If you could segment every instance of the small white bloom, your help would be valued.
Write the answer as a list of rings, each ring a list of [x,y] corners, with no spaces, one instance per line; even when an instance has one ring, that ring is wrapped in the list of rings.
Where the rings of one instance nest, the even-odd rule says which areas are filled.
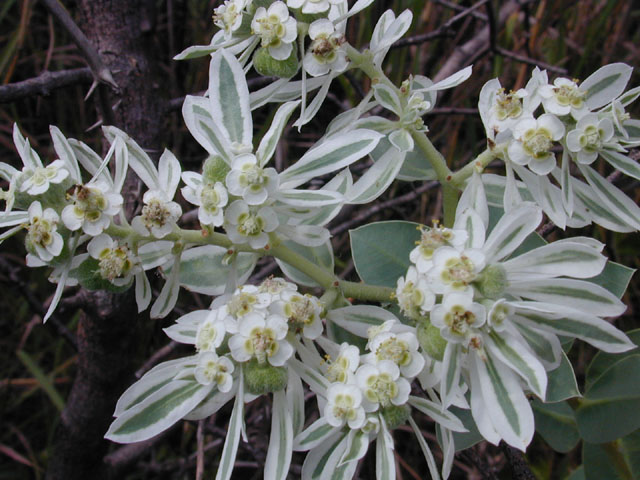
[[[403,313],[411,317],[421,316],[430,311],[435,302],[435,294],[432,290],[426,278],[418,274],[416,267],[410,266],[405,277],[400,277],[397,282],[396,295],[400,307]]]
[[[614,135],[614,131],[613,122],[608,118],[599,119],[597,114],[591,113],[582,117],[576,124],[576,128],[568,133],[566,139],[568,149],[572,152],[577,153],[577,162],[583,164],[591,164],[597,159],[599,152],[606,148],[615,148],[616,143],[610,143]]]
[[[385,331],[379,333],[369,340],[368,347],[372,353],[364,358],[366,362],[374,364],[384,360],[389,360],[394,362],[400,369],[401,374],[405,377],[409,378],[413,378],[421,371],[424,366],[424,359],[418,351],[419,343],[415,333],[411,332],[394,333],[390,331]],[[397,323],[394,319],[391,323]]]
[[[443,337],[450,341],[458,343],[464,343],[468,341],[474,330],[480,327],[485,323],[486,317],[486,311],[484,306],[474,302],[472,296],[467,294],[454,292],[445,295],[442,304],[435,306],[431,314],[431,320],[432,324],[440,329]]]
[[[183,197],[189,202],[200,207],[198,211],[198,219],[202,225],[220,226],[224,223],[223,207],[227,205],[228,199],[228,195],[227,191],[221,182],[216,182],[212,184],[208,182],[204,182],[202,176],[193,172],[184,172],[182,178],[186,186],[181,189]]]
[[[552,87],[548,84],[539,86],[538,91],[542,99],[543,106],[546,112],[557,115],[566,115],[571,113],[574,118],[578,119],[589,112],[585,104],[586,91],[580,89],[576,81],[565,78],[556,78]]]
[[[461,250],[467,240],[468,236],[467,230],[457,229],[450,229],[436,223],[433,227],[424,226],[420,228],[421,234],[421,238],[417,245],[410,253],[410,259],[416,266],[418,273],[426,273],[433,265],[432,260],[434,251],[442,246],[450,246],[455,248]]]
[[[227,208],[225,217],[225,229],[231,241],[237,244],[249,243],[252,248],[257,249],[265,247],[269,241],[268,233],[273,231],[278,227],[279,223],[276,213],[272,208],[266,206],[256,210],[255,207],[251,208],[244,200],[236,200]]]
[[[363,426],[365,419],[365,412],[362,406],[362,393],[359,388],[354,385],[339,383],[335,383],[330,385],[327,391],[327,402],[324,409],[324,416],[328,424],[334,427],[343,427],[347,422],[351,429],[357,429]]]
[[[132,221],[132,227],[139,233],[146,236],[150,234],[157,238],[162,238],[172,232],[182,212],[180,205],[169,198],[165,192],[158,190],[148,190],[143,197],[143,201],[145,205],[142,210],[142,215],[135,217]]]
[[[359,365],[360,361],[360,353],[358,347],[345,342],[340,345],[340,349],[338,355],[334,361],[329,361],[327,371],[324,376],[332,383],[352,383],[353,381],[355,372]]]
[[[234,319],[238,319],[252,312],[261,311],[265,311],[271,302],[271,298],[268,293],[260,292],[257,286],[251,285],[241,285],[233,294],[222,309],[226,314],[231,315]]]
[[[28,210],[29,220],[27,239],[27,244],[31,246],[41,261],[48,262],[61,253],[64,243],[62,237],[57,231],[57,225],[60,219],[57,213],[51,208],[47,208],[43,211],[40,201],[36,201],[31,204]]]
[[[479,274],[485,266],[485,256],[481,251],[473,249],[468,249],[461,251],[449,246],[445,246],[437,249],[433,255],[433,268],[427,273],[431,281],[430,287],[437,293],[460,292],[470,293],[472,291],[471,282],[477,279]]]
[[[487,316],[487,323],[494,331],[503,331],[506,327],[506,321],[513,315],[515,311],[514,307],[507,303],[505,299],[500,299],[491,306]]]
[[[315,77],[327,74],[331,70],[338,72],[342,71],[347,68],[348,62],[345,51],[340,47],[344,41],[344,37],[342,33],[336,32],[334,24],[329,19],[319,19],[310,24],[309,31],[309,35],[312,42],[303,60],[303,65],[306,72]]]
[[[118,213],[122,205],[123,200],[121,195],[110,191],[109,183],[99,180],[85,185],[77,185],[72,196],[73,204],[66,206],[63,210],[61,216],[63,222],[68,229],[75,231],[81,228],[88,235],[95,236],[101,233],[109,226],[112,216]]]
[[[511,141],[508,147],[508,155],[510,160],[520,165],[526,165],[535,173],[539,175],[546,175],[552,171],[556,165],[556,156],[551,150],[553,146],[553,142],[561,139],[565,132],[564,124],[553,114],[544,114],[536,119],[524,119],[514,126],[514,134],[515,140]]]
[[[262,47],[268,48],[269,53],[275,60],[285,60],[290,56],[293,47],[292,44],[297,37],[297,23],[295,19],[289,15],[288,9],[285,3],[281,1],[275,1],[267,9],[258,6],[251,24],[252,33],[260,37]]]
[[[321,13],[327,11],[331,5],[337,5],[343,2],[341,0],[287,0],[287,5],[291,8],[297,9],[301,8],[303,13],[308,14]]]
[[[198,364],[194,370],[195,379],[202,385],[215,385],[219,391],[225,393],[231,390],[233,382],[232,374],[235,368],[234,364],[225,356],[220,357],[214,352],[207,351],[202,353],[198,357]]]
[[[277,190],[279,183],[278,174],[274,168],[268,168],[264,169],[259,166],[255,155],[251,154],[244,154],[237,157],[233,160],[231,171],[227,174],[225,182],[229,191],[232,195],[241,196],[248,205],[258,205],[262,204]]]
[[[266,319],[263,314],[252,312],[241,318],[238,323],[238,332],[230,338],[228,344],[234,359],[239,362],[246,362],[255,357],[260,364],[267,362],[273,366],[282,366],[293,355],[293,348],[285,338],[288,332],[288,326],[285,319],[277,315],[269,315]]]
[[[220,310],[213,310],[203,322],[198,325],[196,336],[195,346],[198,351],[215,351],[222,343],[224,339],[226,331],[224,318],[221,318],[219,314]]]
[[[323,310],[317,298],[308,294],[301,294],[294,291],[287,290],[281,293],[281,300],[276,301],[270,306],[269,310],[287,319],[290,331],[295,334],[299,333],[303,336],[312,340],[320,336],[323,330],[323,325],[320,316]]]
[[[213,20],[214,24],[223,30],[225,39],[229,39],[236,30],[241,26],[243,14],[243,10],[246,4],[246,0],[227,0],[214,10]]]
[[[39,195],[45,193],[49,188],[50,184],[59,184],[69,176],[69,173],[65,167],[64,161],[60,160],[56,160],[45,167],[40,166],[33,169],[25,168],[21,176],[22,183],[19,188],[20,192],[25,192],[30,195]]]
[[[275,301],[281,299],[280,294],[286,291],[290,291],[294,292],[297,291],[297,285],[287,281],[282,278],[270,276],[264,280],[258,287],[258,293],[267,293],[271,295],[271,301]]]
[[[140,263],[131,253],[129,249],[126,245],[118,245],[118,242],[106,234],[100,234],[92,239],[87,246],[87,250],[90,256],[99,261],[100,276],[117,286],[122,286],[127,285],[131,282],[133,275],[141,271],[141,267]]]
[[[367,364],[360,366],[356,372],[356,383],[362,391],[364,395],[363,406],[366,412],[376,411],[380,407],[384,408],[392,404],[397,406],[405,404],[408,399],[410,391],[410,384],[406,379],[400,376],[400,371],[397,365],[393,362],[389,360],[382,360],[375,365]]]

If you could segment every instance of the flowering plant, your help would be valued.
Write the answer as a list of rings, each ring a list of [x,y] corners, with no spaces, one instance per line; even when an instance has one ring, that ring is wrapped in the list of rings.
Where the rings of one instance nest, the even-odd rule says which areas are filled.
[[[632,68],[620,62],[606,65],[581,82],[561,77],[550,83],[547,72],[536,68],[524,89],[507,92],[496,78],[483,86],[478,103],[488,147],[455,173],[431,143],[423,116],[434,108],[439,92],[459,85],[472,74],[469,66],[437,82],[418,74],[395,86],[381,67],[389,49],[410,27],[412,12],[385,12],[376,24],[368,49],[360,51],[344,38],[349,19],[373,2],[360,0],[349,6],[345,0],[267,1],[227,0],[215,10],[213,19],[219,30],[208,45],[189,47],[177,59],[211,55],[208,90],[204,96],[187,96],[181,111],[190,134],[208,153],[201,172],[184,171],[176,155],[165,149],[157,165],[128,133],[111,126],[102,128],[110,147],[104,159],[79,140],[67,139],[53,126],[51,134],[58,159],[46,166],[15,125],[14,141],[24,169],[0,163],[0,175],[9,183],[0,240],[24,231],[29,266],[52,266],[56,292],[44,319],[51,317],[67,285],[121,292],[133,287],[139,312],[150,307],[151,318],[163,318],[173,311],[181,287],[215,297],[208,308],[185,313],[163,331],[174,341],[194,347],[192,355],[157,364],[122,394],[105,438],[122,444],[147,440],[180,421],[205,419],[234,402],[216,479],[230,479],[240,439],[246,437],[243,419],[246,404],[259,396],[273,395],[271,431],[263,478],[286,479],[294,451],[307,452],[301,474],[304,479],[350,478],[374,441],[377,478],[395,478],[393,430],[408,422],[423,452],[432,478],[449,477],[460,432],[525,451],[535,432],[534,412],[579,395],[565,349],[576,338],[608,353],[630,352],[636,344],[607,320],[626,311],[620,299],[630,275],[626,268],[607,261],[601,241],[577,236],[547,244],[536,232],[545,217],[562,229],[595,223],[615,232],[640,231],[640,207],[592,166],[600,158],[627,176],[640,180],[640,168],[627,154],[640,143],[640,124],[624,111],[640,94],[640,87],[626,91]],[[328,224],[347,205],[368,203],[381,196],[395,180],[435,179],[443,186],[444,221],[422,226],[403,221],[372,223],[351,232],[353,262],[362,282],[342,281],[336,274]],[[336,117],[320,140],[284,169],[272,162],[279,140],[293,115],[298,130],[310,122],[326,100],[332,81],[350,70],[361,70],[372,85],[359,104]],[[607,409],[600,406],[615,372],[596,381],[571,417],[588,440]],[[140,213],[128,219],[124,212],[122,191],[127,172],[134,172],[146,188]],[[254,285],[247,282],[260,257],[273,256],[287,279],[271,276]],[[415,419],[425,414],[433,420],[443,456],[439,466]],[[272,102],[279,105],[262,136],[254,139],[254,111]],[[200,229],[181,228],[182,207],[175,197],[181,181],[183,198],[193,206]],[[279,77],[267,86],[250,92],[244,73],[253,66],[263,76]],[[165,282],[155,300],[146,271],[161,266]],[[637,428],[638,422],[616,428],[612,440]],[[305,392],[313,393],[317,405],[305,412]],[[504,175],[486,172],[489,163],[504,170]]]

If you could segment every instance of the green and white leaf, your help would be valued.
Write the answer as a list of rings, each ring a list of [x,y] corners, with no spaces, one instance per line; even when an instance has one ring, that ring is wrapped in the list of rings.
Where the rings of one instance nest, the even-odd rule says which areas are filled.
[[[215,480],[230,480],[235,461],[240,438],[243,429],[244,415],[244,381],[241,368],[237,384],[239,385],[230,419],[226,437],[220,462],[216,475]]]
[[[58,156],[64,163],[67,170],[69,171],[71,179],[77,184],[82,182],[81,174],[76,156],[71,146],[66,138],[59,129],[59,128],[53,125],[49,128],[55,151]]]
[[[609,164],[626,175],[636,179],[640,181],[640,164],[627,156],[613,150],[601,150],[600,154]]]
[[[336,428],[328,424],[325,417],[320,417],[295,437],[293,444],[293,449],[296,451],[305,451],[310,450],[323,443],[331,436],[338,431]]]
[[[377,198],[386,190],[396,177],[403,165],[405,154],[400,152],[395,147],[391,147],[379,157],[375,159],[375,163],[357,180],[349,190],[347,194],[347,203],[352,204],[362,204],[369,203]]]
[[[256,153],[256,157],[260,166],[264,167],[272,157],[276,149],[277,144],[288,121],[291,115],[300,103],[300,101],[294,101],[285,103],[279,107],[275,114],[270,127],[261,140]]]
[[[208,98],[187,95],[183,105],[182,112],[185,123],[191,134],[206,151],[211,155],[220,155],[227,163],[231,163],[230,154],[231,147],[229,141],[222,132],[218,124],[213,118],[209,110],[211,106]]]
[[[288,408],[288,404],[284,390],[281,390],[273,393],[273,403],[271,429],[267,454],[265,462],[264,473],[264,478],[276,480],[286,480],[289,470],[292,455],[293,439],[293,428],[292,424],[291,413]]]
[[[378,417],[380,421],[380,429],[376,441],[376,480],[394,480],[396,476],[394,453],[394,447],[393,440],[387,428],[383,418],[380,414]]]
[[[408,421],[414,432],[424,456],[428,466],[430,474],[432,480],[440,480],[441,477],[431,450],[426,442],[422,433],[420,429],[413,419],[414,418],[409,417]]]
[[[623,63],[614,63],[601,67],[583,81],[579,87],[581,91],[586,92],[585,101],[586,107],[591,110],[602,107],[621,95],[623,92],[631,76],[633,70],[630,66]]]
[[[467,432],[467,429],[457,417],[437,403],[417,396],[410,396],[408,402],[412,406],[421,412],[428,416],[447,429],[458,432]]]
[[[368,338],[368,332],[371,327],[375,327],[381,325],[388,320],[398,320],[394,314],[380,307],[369,305],[358,305],[354,306],[349,306],[331,310],[327,313],[327,319],[348,331],[356,335],[364,338]]]

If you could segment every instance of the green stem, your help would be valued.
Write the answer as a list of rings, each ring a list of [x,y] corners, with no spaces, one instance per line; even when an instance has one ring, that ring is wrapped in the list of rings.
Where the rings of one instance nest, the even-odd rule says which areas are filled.
[[[611,441],[601,445],[612,463],[616,471],[623,480],[633,480],[634,477],[626,460],[620,449],[620,445],[619,441]]]
[[[471,176],[474,171],[478,171],[481,172],[489,163],[500,155],[501,149],[502,148],[496,147],[492,149],[487,149],[466,165],[461,169],[453,174],[451,178],[451,184],[461,191],[464,187],[466,179]]]
[[[451,185],[447,183],[442,184],[443,204],[443,223],[446,228],[452,228],[454,224],[455,220],[455,216],[459,198],[459,192]]]
[[[447,164],[445,159],[440,152],[436,149],[428,138],[424,133],[412,130],[410,132],[415,143],[425,156],[430,163],[434,170],[440,183],[445,186],[451,182],[452,173]]]

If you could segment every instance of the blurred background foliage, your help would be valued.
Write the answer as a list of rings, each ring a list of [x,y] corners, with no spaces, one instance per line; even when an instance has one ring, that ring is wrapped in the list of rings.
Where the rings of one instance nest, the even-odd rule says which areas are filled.
[[[384,67],[397,85],[411,73],[435,77],[440,68],[464,45],[475,40],[489,23],[492,27],[466,64],[474,63],[473,76],[461,86],[440,96],[436,109],[424,118],[432,140],[452,166],[462,166],[484,149],[483,129],[476,110],[479,91],[486,81],[497,76],[506,88],[515,90],[524,86],[534,65],[549,65],[573,78],[584,78],[604,64],[624,61],[635,68],[630,87],[640,85],[640,4],[630,0],[518,1],[502,25],[497,20],[509,2],[485,1],[452,23],[452,18],[473,4],[462,0],[379,0],[349,23],[347,39],[360,48],[367,44],[376,21],[386,9],[412,9],[414,18],[408,37],[440,32],[425,41],[391,50]],[[54,432],[72,382],[77,356],[74,346],[79,304],[71,297],[45,327],[41,323],[43,310],[54,290],[43,269],[26,269],[22,239],[15,237],[4,243],[0,252],[0,430],[0,479],[43,478],[55,439]],[[191,138],[180,116],[181,96],[206,90],[208,75],[207,58],[175,63],[171,58],[189,45],[208,43],[214,31],[210,16],[219,2],[212,0],[145,0],[152,28],[143,36],[154,56],[163,102],[169,102],[164,120],[163,144],[180,158],[184,169],[199,170],[205,153]],[[0,84],[18,82],[41,74],[86,66],[79,51],[41,3],[33,0],[3,0],[0,4]],[[81,83],[53,91],[49,96],[35,96],[0,105],[0,160],[18,166],[20,162],[10,135],[15,121],[41,156],[49,161],[55,159],[47,127],[57,125],[66,136],[79,139],[101,151],[101,131],[93,99],[84,100],[90,84]],[[341,275],[354,280],[347,230],[372,221],[399,219],[428,223],[440,216],[441,204],[436,185],[397,182],[374,204],[348,208],[333,222],[334,246]],[[196,424],[183,422],[145,451],[122,477],[129,479],[164,478],[195,478]],[[290,128],[282,139],[277,160],[281,167],[312,145],[336,113],[355,105],[369,86],[366,79],[354,72],[334,83],[325,108],[300,132]],[[241,444],[235,474],[239,478],[261,478],[268,437],[269,400],[258,400],[247,407],[247,426],[250,444]],[[556,452],[537,434],[525,457],[537,479],[583,478],[580,442],[569,442],[567,452]],[[508,451],[483,442],[457,455],[451,479],[514,478]],[[181,348],[170,344],[161,330],[181,314],[207,306],[209,299],[183,291],[175,313],[160,321],[150,321],[146,315],[130,321],[140,323],[149,339],[143,351],[133,352],[140,367],[153,354],[158,362],[180,354]],[[547,239],[586,234],[607,243],[606,254],[613,260],[637,269],[639,234],[615,234],[596,226],[580,231],[549,230]],[[402,429],[395,431],[399,478],[424,479],[425,462],[409,432]],[[206,469],[210,477],[221,452],[228,412],[225,408],[203,425]],[[639,327],[640,283],[636,277],[623,298],[630,308],[615,324],[625,332]],[[584,387],[586,369],[596,351],[578,342],[569,351],[580,386]],[[269,106],[256,112],[257,139],[268,124],[275,108]],[[638,201],[640,194],[637,181],[620,177],[615,183]],[[359,478],[374,478],[374,460],[369,454],[359,472]],[[254,278],[278,272],[267,260],[259,265]],[[298,478],[303,456],[294,456],[291,478]],[[592,462],[607,454],[602,448],[588,451]],[[74,15],[75,1],[67,0],[62,3]],[[639,104],[632,106],[632,116],[639,118]],[[433,432],[433,426],[423,420],[425,432]],[[605,469],[599,479],[613,478]],[[600,173],[611,174],[602,163]],[[75,19],[82,29],[82,18]]]

